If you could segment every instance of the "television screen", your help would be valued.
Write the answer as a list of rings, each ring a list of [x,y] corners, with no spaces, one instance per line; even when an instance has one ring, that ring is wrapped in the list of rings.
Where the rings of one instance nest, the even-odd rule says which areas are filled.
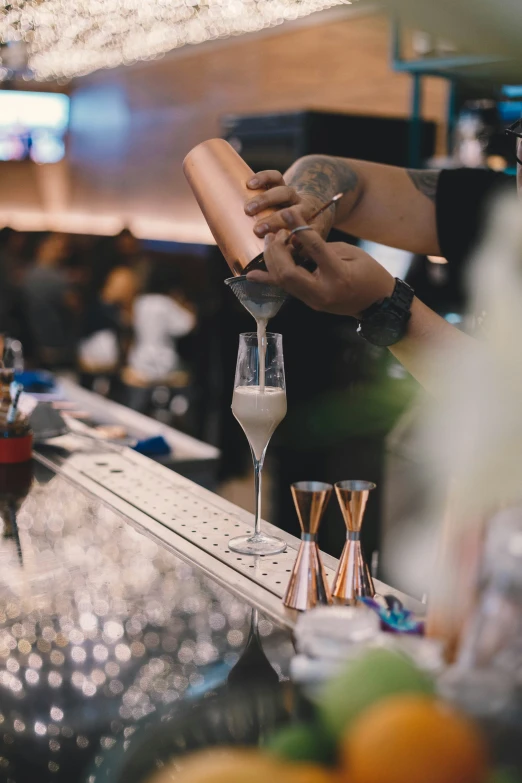
[[[512,124],[522,116],[522,85],[509,85],[502,88],[502,93],[503,99],[499,102],[498,107],[501,120],[505,126]]]
[[[62,159],[65,153],[64,136],[68,126],[69,116],[69,97],[62,94],[5,90],[0,90],[0,161],[14,160],[18,161],[30,159],[37,163],[55,163]]]

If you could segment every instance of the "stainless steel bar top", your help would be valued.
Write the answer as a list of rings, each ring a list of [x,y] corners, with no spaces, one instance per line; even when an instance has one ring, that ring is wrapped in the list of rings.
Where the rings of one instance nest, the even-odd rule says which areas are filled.
[[[104,764],[113,745],[122,746],[136,725],[153,713],[159,719],[180,702],[222,684],[243,653],[254,616],[260,610],[258,630],[271,675],[285,676],[293,650],[290,632],[296,617],[281,604],[299,542],[287,534],[288,551],[280,556],[254,559],[235,555],[227,548],[227,538],[250,530],[252,516],[183,477],[129,449],[109,450],[101,443],[69,434],[35,450],[35,479],[30,487],[26,477],[13,478],[10,490],[0,497],[3,537],[0,541],[0,778],[16,783],[57,781],[67,783],[83,782],[93,763],[100,774],[89,774],[89,783],[105,779]],[[331,578],[337,562],[325,556],[328,574]]]
[[[130,449],[104,450],[102,445],[87,443],[79,437],[74,444],[74,435],[53,441],[55,445],[67,443],[66,458],[60,453],[39,448],[36,453],[37,458],[100,499],[156,540],[173,549],[179,557],[192,564],[285,627],[293,627],[298,614],[283,607],[282,600],[299,548],[299,539],[265,522],[262,529],[286,539],[287,551],[279,555],[254,557],[236,554],[227,548],[229,538],[250,533],[253,525],[252,515],[184,477]],[[422,604],[376,581],[376,590],[380,593],[395,593],[410,608],[422,612]],[[338,560],[323,553],[327,579],[332,580],[338,564]]]
[[[148,460],[99,451],[72,455],[53,471],[52,450],[38,455],[30,490],[25,467],[22,481],[14,473],[11,491],[0,496],[0,510],[4,525],[0,548],[0,779],[16,783],[57,781],[65,783],[84,783],[87,769],[99,764],[101,781],[106,755],[115,743],[123,744],[130,731],[150,715],[159,718],[182,701],[222,685],[244,650],[251,627],[254,603],[241,594],[239,579],[228,588],[227,575],[211,567],[212,557],[186,540],[139,509],[140,499],[119,500],[124,489],[106,488],[107,478],[125,480],[126,470],[134,491],[145,485],[153,492],[141,504],[150,503],[153,514],[167,485],[174,491],[161,508],[176,508],[188,501],[188,485],[168,470],[158,475]],[[290,633],[271,618],[260,614],[257,629],[274,678],[285,675],[293,649]],[[204,524],[216,526],[210,506],[206,507]]]

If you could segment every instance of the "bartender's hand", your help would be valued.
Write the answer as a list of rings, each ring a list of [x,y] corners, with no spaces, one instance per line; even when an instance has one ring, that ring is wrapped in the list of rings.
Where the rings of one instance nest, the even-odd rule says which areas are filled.
[[[309,194],[301,194],[294,188],[286,184],[282,174],[274,170],[268,170],[257,173],[247,184],[250,189],[266,188],[266,193],[257,194],[245,204],[245,213],[253,217],[267,208],[275,208],[279,210],[269,217],[258,220],[254,227],[254,231],[258,237],[262,237],[286,227],[285,218],[295,219],[300,215],[307,223],[310,216],[324,204],[322,200]],[[333,224],[335,209],[334,205],[310,223],[316,231],[323,237],[327,236]]]
[[[265,239],[264,257],[268,272],[254,271],[247,275],[250,280],[275,283],[313,309],[343,315],[358,316],[371,305],[392,294],[395,286],[395,280],[375,259],[357,247],[344,243],[327,243],[313,230],[302,231],[294,236],[294,242],[303,256],[312,260],[317,264],[317,269],[312,273],[295,264],[292,255],[292,244],[284,245],[289,231],[282,230],[275,234],[270,234]]]

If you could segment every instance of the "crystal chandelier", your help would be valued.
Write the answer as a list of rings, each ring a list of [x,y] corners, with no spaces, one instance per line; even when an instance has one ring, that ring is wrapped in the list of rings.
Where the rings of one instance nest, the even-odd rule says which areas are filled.
[[[350,4],[351,0],[0,0],[0,45],[23,42],[27,48],[29,75],[38,80],[67,79],[96,70],[153,58],[178,47],[233,35],[253,32],[339,5]]]

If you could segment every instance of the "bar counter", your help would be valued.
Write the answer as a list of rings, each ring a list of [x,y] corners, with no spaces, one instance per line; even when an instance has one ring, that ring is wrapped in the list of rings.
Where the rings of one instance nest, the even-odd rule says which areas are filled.
[[[67,435],[35,450],[32,484],[22,491],[24,480],[15,482],[1,507],[5,530],[0,546],[0,779],[14,783],[82,782],[95,764],[101,775],[89,775],[89,783],[101,780],[105,754],[145,717],[216,688],[224,682],[244,651],[255,610],[259,611],[258,631],[268,660],[281,679],[286,677],[293,650],[291,634],[296,615],[284,609],[281,601],[298,548],[298,540],[284,533],[289,548],[283,555],[254,559],[233,554],[227,547],[228,537],[250,530],[252,516],[178,474],[131,450]],[[330,580],[337,561],[324,556]],[[391,590],[377,584],[380,592]]]

